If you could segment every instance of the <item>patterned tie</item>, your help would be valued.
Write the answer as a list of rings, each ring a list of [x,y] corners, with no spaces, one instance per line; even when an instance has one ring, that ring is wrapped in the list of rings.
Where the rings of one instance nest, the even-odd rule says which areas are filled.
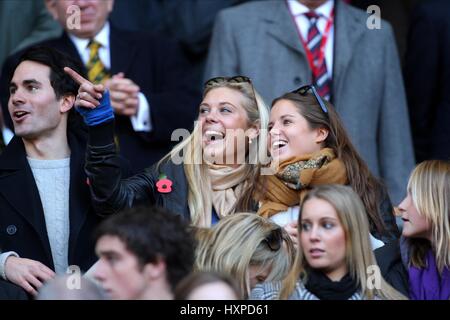
[[[87,64],[88,76],[89,81],[95,84],[102,83],[111,77],[108,69],[104,65],[100,59],[99,54],[99,49],[102,45],[98,42],[94,40],[91,40],[88,45],[90,51],[89,60]],[[114,138],[118,151],[120,151],[119,139],[116,133],[114,136]]]
[[[313,74],[313,81],[315,85],[320,96],[328,101],[330,99],[331,91],[331,81],[329,77],[327,71],[326,60],[327,59],[323,58],[322,62],[319,66],[320,49],[322,40],[322,36],[319,31],[317,27],[317,22],[319,17],[320,16],[313,11],[311,11],[304,14],[309,19],[310,25],[308,32],[307,40],[307,44],[308,48],[312,54],[314,64],[317,69],[317,75]]]
[[[109,72],[100,59],[99,54],[99,49],[101,46],[101,44],[94,40],[91,40],[88,46],[90,50],[89,60],[87,64],[88,76],[89,81],[96,84],[102,83],[110,77]]]

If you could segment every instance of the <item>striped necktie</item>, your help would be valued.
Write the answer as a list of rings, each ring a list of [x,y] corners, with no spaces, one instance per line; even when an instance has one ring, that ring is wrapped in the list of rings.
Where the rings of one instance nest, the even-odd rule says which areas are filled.
[[[90,82],[97,84],[102,83],[110,77],[109,72],[100,59],[99,54],[99,49],[102,45],[100,43],[94,40],[91,40],[88,45],[89,49],[90,49],[89,60],[87,64],[88,78]]]
[[[326,100],[330,100],[331,92],[331,81],[329,77],[327,72],[326,59],[323,57],[322,62],[319,66],[320,49],[322,40],[322,36],[320,32],[317,27],[317,23],[319,15],[313,11],[309,12],[305,13],[305,15],[309,20],[310,24],[309,28],[306,42],[309,49],[313,57],[313,62],[318,71],[317,75],[313,74],[313,81],[315,85],[320,96]]]

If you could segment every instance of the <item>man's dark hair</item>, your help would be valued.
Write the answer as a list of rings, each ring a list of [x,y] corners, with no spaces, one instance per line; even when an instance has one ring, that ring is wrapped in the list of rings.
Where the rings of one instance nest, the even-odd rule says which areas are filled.
[[[29,48],[22,53],[10,76],[10,83],[13,76],[13,74],[19,64],[25,61],[32,61],[50,67],[50,83],[55,93],[57,99],[59,99],[65,95],[72,95],[76,96],[78,92],[79,86],[69,75],[64,72],[64,67],[69,67],[84,77],[86,77],[85,70],[81,63],[66,54],[61,52],[56,49],[50,47],[37,45]],[[68,130],[83,136],[86,134],[86,128],[80,115],[76,112],[75,108],[72,108],[69,113],[68,120]]]
[[[193,268],[195,244],[193,234],[190,229],[188,223],[179,215],[177,215],[163,208],[154,206],[150,207],[140,206],[128,209],[107,219],[99,226],[94,235],[96,243],[103,236],[116,236],[122,241],[127,249],[136,256],[141,267],[148,263],[156,263],[161,259],[166,263],[167,277],[172,290],[174,290],[179,281],[189,274]]]
[[[70,67],[78,73],[84,76],[83,73],[83,68],[80,63],[69,56],[53,48],[44,46],[34,46],[24,51],[13,70],[15,70],[19,64],[25,61],[31,61],[45,65],[50,68],[50,83],[54,90],[55,94],[58,99],[67,94],[77,96],[79,85],[68,75],[64,71],[64,67]]]

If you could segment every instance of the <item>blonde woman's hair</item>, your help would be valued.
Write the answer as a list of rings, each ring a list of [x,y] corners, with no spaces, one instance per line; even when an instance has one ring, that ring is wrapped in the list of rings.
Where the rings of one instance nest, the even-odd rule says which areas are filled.
[[[301,213],[307,201],[313,199],[320,199],[325,201],[332,205],[336,212],[342,226],[344,230],[346,242],[346,262],[348,270],[352,278],[355,279],[359,287],[364,298],[369,299],[379,298],[384,299],[404,299],[406,298],[388,284],[381,278],[381,286],[377,288],[368,287],[368,272],[371,266],[378,266],[373,253],[369,236],[369,224],[363,203],[359,197],[351,187],[342,185],[324,185],[312,189],[305,197],[300,209],[300,213],[298,221],[298,227],[299,237],[301,237]],[[309,266],[303,252],[299,246],[293,269],[283,282],[282,289],[280,293],[280,299],[287,299],[292,293],[298,280],[307,281],[307,270]]]
[[[431,225],[431,242],[421,239],[410,239],[411,250],[410,263],[414,266],[420,268],[426,267],[425,255],[431,245],[436,257],[436,265],[441,273],[445,267],[450,268],[450,161],[430,160],[421,163],[413,170],[410,176],[407,188],[408,193],[410,194],[414,205],[418,211]]]
[[[203,98],[211,91],[218,88],[228,88],[236,91],[242,93],[242,106],[246,112],[249,126],[258,126],[260,133],[253,143],[249,145],[249,150],[245,164],[246,166],[245,175],[247,178],[242,192],[243,198],[236,204],[235,209],[252,211],[253,200],[251,196],[253,187],[249,181],[253,181],[259,175],[261,165],[267,157],[267,136],[266,132],[269,119],[269,110],[262,98],[256,91],[251,83],[243,82],[229,82],[225,79],[208,86],[204,91]],[[207,165],[203,160],[202,144],[201,142],[202,134],[199,120],[197,121],[191,134],[188,138],[176,145],[171,152],[158,162],[158,166],[167,161],[172,157],[183,153],[183,164],[188,184],[188,206],[190,211],[191,223],[196,226],[209,227],[206,217],[211,214],[212,203],[211,194],[211,184],[209,176],[207,172]]]
[[[250,292],[249,271],[249,266],[256,266],[262,269],[271,268],[269,275],[265,281],[273,281],[282,280],[288,273],[292,267],[295,255],[295,250],[291,239],[284,229],[268,220],[253,213],[237,213],[223,219],[211,229],[210,234],[203,233],[196,251],[196,260],[194,269],[204,271],[215,271],[231,275],[238,283],[242,293],[247,298]],[[279,245],[275,247],[272,242]]]

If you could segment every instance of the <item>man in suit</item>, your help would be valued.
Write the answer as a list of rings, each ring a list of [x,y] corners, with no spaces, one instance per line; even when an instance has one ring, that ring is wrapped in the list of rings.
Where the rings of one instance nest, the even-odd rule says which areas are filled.
[[[435,0],[422,3],[415,9],[412,16],[404,74],[410,114],[412,130],[417,161],[420,162],[429,159],[435,159],[450,160],[450,33],[450,2],[443,0]]]
[[[120,153],[131,162],[133,169],[139,171],[153,164],[169,151],[172,145],[171,136],[173,130],[180,128],[191,129],[196,115],[196,106],[200,100],[200,95],[192,89],[189,70],[185,60],[177,44],[160,37],[142,33],[121,30],[108,22],[108,17],[113,7],[114,0],[95,0],[91,1],[77,0],[58,1],[54,0],[45,0],[49,11],[65,30],[61,37],[43,43],[48,46],[54,47],[76,58],[86,66],[88,75],[97,76],[90,82],[103,82],[109,90],[116,121],[116,141],[119,145]],[[80,27],[70,24],[76,22],[72,8],[80,8]],[[5,88],[4,81],[0,81],[1,88]],[[3,67],[7,74],[8,65]]]
[[[396,203],[402,199],[408,176],[414,165],[414,161],[406,103],[401,73],[391,27],[383,20],[380,29],[369,29],[366,24],[368,16],[365,12],[354,8],[341,1],[325,0],[290,0],[253,2],[219,12],[215,25],[206,70],[205,78],[240,74],[249,76],[268,102],[284,93],[313,82],[324,88],[323,95],[330,98],[340,115],[353,142],[373,173],[381,177],[387,184],[392,200]],[[311,50],[318,45],[320,49],[317,61]],[[315,68],[318,73],[313,74],[310,62],[322,62]],[[312,39],[308,37],[313,26],[318,26]],[[314,42],[309,53],[304,47]],[[313,10],[317,17],[309,14]]]
[[[94,245],[91,236],[92,231],[100,221],[100,216],[95,215],[90,203],[90,196],[84,169],[85,148],[87,137],[81,118],[72,108],[79,86],[62,70],[66,65],[81,71],[81,66],[58,51],[45,47],[36,47],[26,51],[20,58],[9,85],[10,97],[8,105],[9,113],[14,124],[15,136],[0,157],[0,248],[3,252],[0,256],[0,277],[22,287],[30,294],[34,295],[42,284],[57,273],[66,273],[68,265],[76,265],[82,270],[86,270],[95,262]]]

